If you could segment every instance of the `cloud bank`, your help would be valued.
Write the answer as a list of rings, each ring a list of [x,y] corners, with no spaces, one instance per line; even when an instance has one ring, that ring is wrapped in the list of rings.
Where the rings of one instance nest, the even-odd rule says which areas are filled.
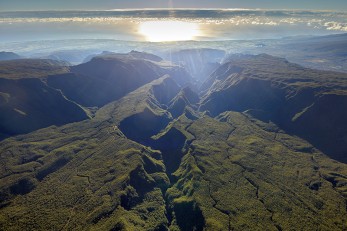
[[[197,40],[223,40],[244,39],[275,38],[307,34],[312,35],[320,35],[324,34],[346,32],[347,30],[347,12],[317,11],[267,10],[232,9],[216,10],[217,9],[194,10],[186,10],[127,10],[105,11],[69,11],[65,12],[59,11],[33,12],[0,12],[0,33],[5,36],[0,38],[0,42],[27,40],[48,39],[60,39],[101,38],[140,41],[144,39],[138,33],[138,26],[142,21],[165,20],[172,20],[185,21],[197,24],[201,30],[202,36]]]

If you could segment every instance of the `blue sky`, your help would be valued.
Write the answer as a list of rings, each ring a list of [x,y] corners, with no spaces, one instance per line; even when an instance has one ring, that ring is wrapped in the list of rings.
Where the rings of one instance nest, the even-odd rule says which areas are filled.
[[[165,8],[169,7],[180,8],[253,8],[276,9],[295,9],[328,10],[347,11],[347,0],[267,0],[0,0],[0,11],[27,10],[106,10],[120,8]]]

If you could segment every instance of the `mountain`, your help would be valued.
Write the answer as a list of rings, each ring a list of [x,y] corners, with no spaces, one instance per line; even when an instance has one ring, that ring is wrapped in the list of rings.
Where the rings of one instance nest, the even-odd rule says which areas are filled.
[[[99,107],[118,99],[130,92],[143,85],[166,74],[171,75],[179,84],[184,85],[190,82],[190,75],[182,68],[163,60],[157,56],[133,51],[126,54],[119,54],[113,53],[96,56],[90,61],[86,63],[71,67],[71,73],[67,74],[52,76],[48,77],[47,82],[49,86],[59,89],[70,99],[84,106],[90,107],[95,106]]]
[[[58,50],[60,51],[56,51],[46,54],[35,54],[32,56],[37,57],[43,58],[60,61],[64,61],[72,64],[75,65],[82,63],[83,61],[92,51],[86,50]]]
[[[169,102],[169,106],[168,110],[172,115],[172,116],[176,118],[182,114],[187,108],[192,108],[197,109],[197,104],[198,104],[200,100],[198,94],[193,91],[190,87],[185,87]]]
[[[286,58],[288,61],[296,63],[309,68],[332,71],[347,72],[346,56],[347,52],[347,32],[342,34],[333,34],[325,36],[296,36],[275,40],[265,40],[261,41],[252,48],[248,47],[242,52],[255,54],[264,53]]]
[[[69,72],[68,63],[64,62],[45,59],[21,59],[17,60],[0,61],[0,78],[14,79],[33,78],[37,78],[46,77],[47,75],[60,74]]]
[[[65,98],[60,91],[51,88],[39,79],[32,78],[15,80],[3,79],[0,78],[0,132],[1,136],[8,136],[26,133],[52,125],[57,125],[57,126],[82,120],[89,118],[83,108]]]
[[[9,60],[21,59],[21,58],[18,54],[11,52],[7,52],[3,51],[1,52],[0,53],[0,61]]]
[[[323,58],[322,62],[327,62],[331,64],[332,67],[336,67],[338,65],[343,65],[339,68],[345,69],[345,65],[343,63],[346,59],[347,48],[346,47],[347,43],[346,39],[347,35],[345,32],[344,34],[339,34],[324,36],[317,36],[306,39],[299,39],[292,41],[289,40],[287,44],[285,45],[285,49],[293,49],[294,46],[296,46],[296,49],[300,49],[307,54],[308,57],[310,53],[312,58],[314,56]],[[335,60],[335,64],[331,61]],[[313,59],[311,62],[314,63]]]
[[[48,60],[14,60],[12,61],[0,61],[0,139],[10,136],[29,132],[52,125],[61,125],[82,120],[89,118],[85,110],[75,103],[67,99],[59,90],[49,87],[45,82],[45,75],[67,72],[69,68],[63,65],[64,63]]]
[[[191,77],[184,69],[165,61],[154,55],[132,51],[128,54],[110,54],[96,57],[87,63],[76,66],[67,66],[66,62],[50,60],[32,59],[5,61],[0,62],[0,113],[0,139],[13,135],[26,133],[52,125],[58,126],[69,123],[88,119],[95,109],[85,107],[99,107],[118,99],[139,87],[166,74],[170,75],[181,85],[187,84]]]
[[[306,68],[287,62],[286,60],[267,55],[250,56],[244,55],[238,56],[233,56],[211,75],[209,79],[202,85],[201,90],[204,94],[200,107],[202,111],[207,110],[214,116],[229,110],[248,113],[265,121],[271,121],[290,134],[297,135],[307,140],[332,158],[347,163],[347,149],[346,136],[347,126],[344,121],[347,116],[347,78],[346,74],[335,72],[319,71]]]
[[[344,115],[338,99],[344,96],[346,78],[344,74],[308,69],[268,55],[231,57],[209,76],[197,93],[190,83],[190,75],[180,67],[161,61],[155,61],[146,54],[137,54],[136,58],[129,58],[129,54],[114,54],[110,56],[96,57],[89,62],[72,68],[69,76],[109,81],[108,85],[125,83],[122,73],[126,73],[129,81],[141,81],[96,110],[92,118],[60,126],[52,126],[23,135],[14,136],[0,141],[0,230],[183,230],[344,230],[347,224],[347,165],[332,159],[317,145],[302,136],[295,123],[305,118],[300,126],[313,132],[309,120],[321,131],[329,130],[330,134],[346,134],[337,129],[345,124],[331,121]],[[328,126],[323,126],[317,122],[312,114],[323,117]],[[329,106],[329,112],[317,110],[323,105]],[[153,77],[146,78],[146,74],[158,73]],[[290,131],[285,122],[294,124]],[[316,104],[306,109],[307,103]],[[65,75],[52,75],[57,79]],[[324,138],[331,139],[324,134],[319,134]],[[329,120],[325,119],[335,113]]]
[[[91,54],[84,58],[84,60],[80,63],[85,63],[90,61],[95,57],[103,55],[114,54],[116,53],[108,51],[103,51],[103,52],[96,54]]]

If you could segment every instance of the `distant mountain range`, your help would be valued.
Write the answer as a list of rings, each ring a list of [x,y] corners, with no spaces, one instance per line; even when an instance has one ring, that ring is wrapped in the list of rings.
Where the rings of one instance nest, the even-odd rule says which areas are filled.
[[[9,60],[13,60],[22,58],[20,56],[12,52],[6,52],[2,51],[1,53],[0,51],[0,61]]]
[[[226,55],[225,51],[216,49],[183,49],[164,59],[152,54],[134,51],[125,54],[105,53],[94,57],[82,64],[70,67],[66,62],[47,60],[17,60],[0,62],[0,164],[0,230],[6,230],[206,230],[344,230],[347,226],[347,87],[347,75],[343,73],[310,69],[267,54],[251,55]]]
[[[279,57],[285,58],[289,61],[309,68],[343,72],[347,72],[347,64],[346,60],[347,48],[347,34],[334,34],[326,36],[296,36],[277,39],[239,40],[215,41],[187,41],[168,43],[154,43],[130,41],[121,41],[109,39],[85,39],[63,40],[41,41],[32,41],[0,44],[0,49],[6,50],[7,49],[15,50],[22,58],[45,59],[50,59],[67,62],[71,65],[76,65],[90,61],[92,57],[105,53],[126,53],[132,50],[143,50],[150,52],[170,61],[186,62],[185,68],[189,71],[196,71],[192,75],[197,74],[206,76],[206,73],[198,73],[207,69],[212,68],[216,68],[212,65],[224,58],[223,53],[227,55],[240,53],[245,54],[251,54],[255,55],[264,53]],[[190,50],[195,50],[188,55],[184,55]],[[193,63],[199,66],[192,67]],[[199,67],[203,61],[204,65]],[[187,63],[187,59],[192,59]]]

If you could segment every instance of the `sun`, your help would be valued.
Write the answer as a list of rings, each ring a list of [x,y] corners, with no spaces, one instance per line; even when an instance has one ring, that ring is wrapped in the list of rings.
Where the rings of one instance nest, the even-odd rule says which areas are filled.
[[[146,40],[152,42],[180,41],[193,40],[200,35],[199,28],[198,24],[192,22],[180,21],[167,21],[149,21],[141,22],[139,28],[139,33],[145,36]]]

